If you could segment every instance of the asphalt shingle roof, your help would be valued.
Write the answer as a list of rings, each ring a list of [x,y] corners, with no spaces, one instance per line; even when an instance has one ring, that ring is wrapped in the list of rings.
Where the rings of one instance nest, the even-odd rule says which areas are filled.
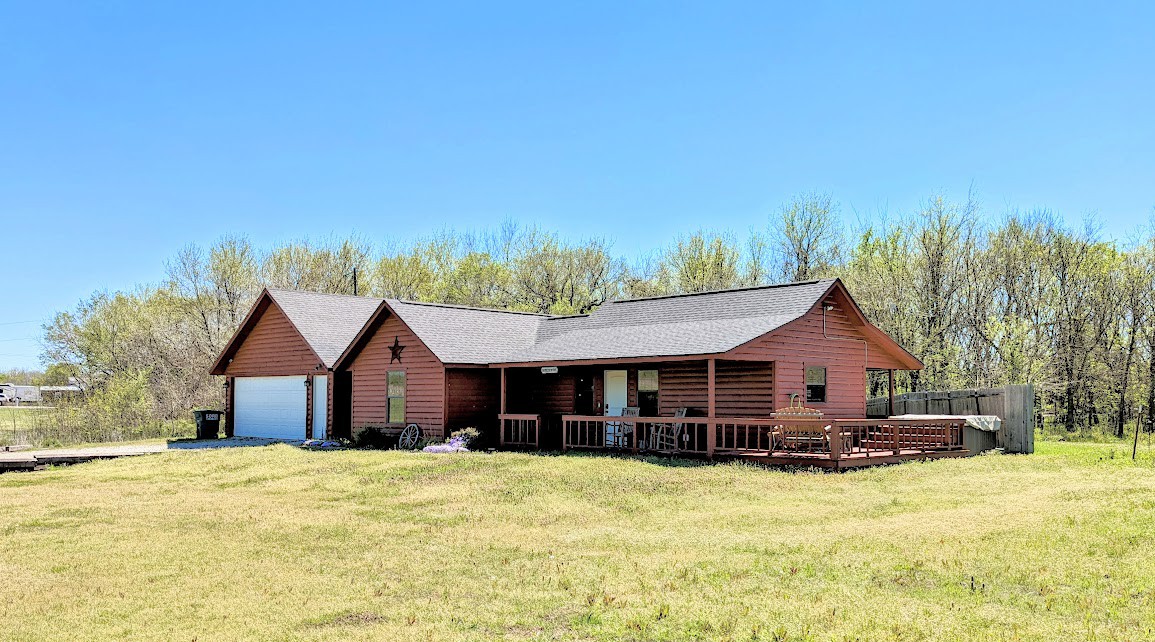
[[[784,285],[608,302],[587,316],[557,317],[434,304],[388,300],[389,305],[444,363],[498,363],[562,361],[709,354],[722,353],[774,330],[806,314],[834,283],[833,279]]]
[[[482,364],[501,362],[509,356],[533,344],[540,322],[549,317],[542,315],[389,299],[387,303],[409,327],[443,363]]]
[[[281,309],[324,363],[326,367],[331,367],[353,340],[381,303],[382,299],[356,296],[276,289],[268,289],[270,296]]]
[[[834,281],[825,280],[793,284],[608,302],[585,318],[549,319],[542,322],[538,337],[533,345],[513,355],[509,362],[586,360],[593,359],[690,355],[722,353],[778,328],[802,316],[818,302]]]
[[[607,302],[589,315],[560,317],[431,303],[272,289],[268,292],[329,368],[347,349],[383,301],[416,334],[444,364],[479,364],[564,361],[713,354],[722,353],[778,328],[806,314],[832,286],[833,279],[782,285]]]

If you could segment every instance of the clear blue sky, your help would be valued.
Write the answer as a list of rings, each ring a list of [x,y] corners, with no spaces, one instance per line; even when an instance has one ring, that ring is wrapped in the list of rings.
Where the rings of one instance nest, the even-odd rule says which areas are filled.
[[[1121,239],[1148,219],[1155,199],[1155,3],[1038,3],[1013,9],[1004,3],[914,3],[868,8],[839,3],[701,2],[350,3],[130,2],[0,2],[0,250],[5,277],[0,293],[0,369],[38,364],[37,323],[92,292],[161,279],[164,261],[189,241],[209,242],[227,233],[245,233],[260,246],[295,238],[359,232],[372,240],[409,239],[443,227],[472,228],[514,217],[574,236],[609,235],[622,255],[646,252],[695,227],[748,230],[798,191],[832,191],[847,217],[909,210],[933,192],[961,198],[972,183],[992,217],[1013,208],[1049,207],[1076,223],[1090,212],[1102,217],[1107,235]]]

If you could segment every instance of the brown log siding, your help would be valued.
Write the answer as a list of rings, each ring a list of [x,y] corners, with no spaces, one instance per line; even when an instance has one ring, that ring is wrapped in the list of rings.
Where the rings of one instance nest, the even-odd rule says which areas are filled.
[[[776,387],[774,405],[778,407],[788,405],[792,392],[805,397],[805,367],[827,367],[827,402],[806,404],[824,411],[827,418],[865,418],[866,407],[866,368],[902,368],[901,364],[885,353],[879,345],[864,335],[846,312],[846,303],[839,295],[827,300],[836,307],[826,313],[826,334],[829,338],[823,335],[822,306],[775,332],[760,338],[728,353],[733,358],[773,361]]]
[[[320,361],[281,310],[274,304],[270,304],[253,327],[226,367],[225,374],[232,377],[297,375],[312,374],[324,371],[323,367],[319,371]]]
[[[446,372],[446,425],[448,432],[467,427],[473,427],[483,431],[496,426],[496,418],[499,411],[500,373],[497,369],[477,368],[448,368]]]
[[[508,410],[512,413],[570,414],[575,413],[576,381],[582,374],[592,378],[594,413],[601,414],[604,409],[604,370],[622,369],[627,371],[627,398],[629,405],[638,406],[638,370],[655,370],[659,371],[659,415],[671,416],[678,407],[687,407],[692,415],[703,416],[707,413],[707,367],[705,361],[690,361],[632,365],[625,367],[562,367],[558,374],[544,375],[534,368],[513,368],[508,371]],[[753,362],[718,362],[716,399],[718,416],[765,417],[773,411],[773,364]]]
[[[575,402],[575,387],[577,371],[571,368],[562,368],[558,374],[545,375],[535,368],[517,368],[507,370],[508,413],[562,414],[570,414],[574,412]]]
[[[406,423],[417,423],[425,435],[432,437],[443,437],[445,416],[445,368],[432,352],[397,317],[389,317],[384,321],[349,365],[353,380],[352,423],[353,434],[366,425],[384,425],[387,420],[387,371],[400,370],[406,372]],[[396,338],[404,348],[400,361],[390,362],[391,354],[390,347]]]

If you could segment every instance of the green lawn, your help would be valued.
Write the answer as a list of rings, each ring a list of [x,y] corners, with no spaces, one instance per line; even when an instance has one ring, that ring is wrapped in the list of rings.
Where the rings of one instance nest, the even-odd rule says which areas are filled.
[[[1036,456],[992,456],[911,464],[840,474],[775,472],[742,465],[696,465],[590,456],[422,455],[394,452],[307,452],[284,446],[162,454],[0,477],[0,638],[306,639],[817,640],[1152,639],[1155,635],[1155,463],[1148,453],[1135,465],[1122,445],[1042,443]]]

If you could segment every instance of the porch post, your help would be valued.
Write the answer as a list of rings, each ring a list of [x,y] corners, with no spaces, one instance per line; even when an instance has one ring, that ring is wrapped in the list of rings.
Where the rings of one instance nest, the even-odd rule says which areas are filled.
[[[888,373],[889,392],[888,397],[888,417],[893,417],[895,412],[895,371],[889,368]]]
[[[506,368],[502,367],[500,370],[500,407],[499,414],[506,414],[507,403],[506,399],[507,393],[507,377]]]
[[[504,419],[503,417],[506,413],[506,400],[507,390],[506,367],[500,367],[500,386],[499,417],[498,425],[499,429],[499,446],[504,448]]]
[[[716,361],[713,357],[707,360],[708,382],[708,413],[707,436],[707,457],[712,458],[715,450],[717,435],[717,425],[715,421],[716,415]]]
[[[714,419],[716,412],[716,360],[712,358],[707,361],[708,379],[708,416]]]

